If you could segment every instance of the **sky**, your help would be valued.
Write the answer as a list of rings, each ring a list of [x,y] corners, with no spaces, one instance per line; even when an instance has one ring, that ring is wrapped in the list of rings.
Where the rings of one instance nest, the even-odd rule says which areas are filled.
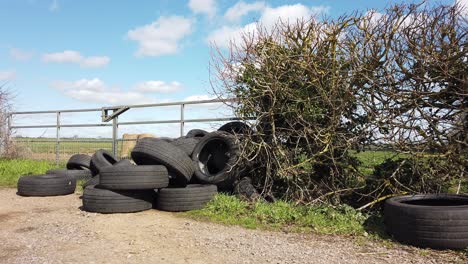
[[[213,0],[110,1],[70,0],[0,0],[0,84],[12,91],[14,111],[92,108],[115,105],[140,104],[213,98],[209,65],[214,46],[226,52],[230,40],[235,41],[243,30],[250,30],[258,21],[267,27],[279,19],[293,21],[300,17],[321,16],[335,17],[355,11],[365,12],[369,10],[381,11],[388,5],[406,1],[346,0],[239,1]],[[132,110],[122,115],[123,121],[174,119],[180,115],[177,108]],[[212,105],[204,107],[192,107],[185,118],[226,117],[230,112],[222,107]],[[176,124],[151,128],[143,126],[121,129],[119,133],[132,132],[142,133],[153,129],[157,135],[172,136],[179,130]],[[100,112],[84,114],[70,114],[63,117],[65,123],[100,122]],[[49,124],[55,122],[55,117],[51,115],[23,116],[13,119],[17,125],[34,123]],[[109,135],[109,129],[94,129],[84,128],[79,131],[72,129],[63,135]],[[53,129],[31,129],[27,131],[18,131],[19,135],[48,136],[55,134]],[[194,127],[213,128],[216,124],[190,124],[187,129]],[[452,5],[454,0],[430,1]]]

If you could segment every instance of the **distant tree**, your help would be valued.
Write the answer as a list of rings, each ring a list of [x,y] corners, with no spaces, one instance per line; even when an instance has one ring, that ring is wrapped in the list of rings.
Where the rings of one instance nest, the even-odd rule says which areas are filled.
[[[8,145],[10,138],[10,132],[8,129],[8,113],[10,112],[11,108],[11,92],[7,89],[5,85],[0,85],[0,155],[6,154],[4,153],[8,151]]]

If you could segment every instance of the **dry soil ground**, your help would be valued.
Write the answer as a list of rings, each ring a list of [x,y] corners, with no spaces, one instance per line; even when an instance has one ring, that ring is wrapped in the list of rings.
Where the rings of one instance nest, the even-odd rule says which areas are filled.
[[[459,252],[423,250],[400,245],[385,247],[380,243],[358,243],[357,239],[333,236],[294,234],[260,231],[189,220],[170,213],[153,210],[131,214],[117,214],[107,215],[83,212],[79,209],[81,202],[79,194],[57,197],[20,197],[15,194],[16,189],[0,189],[0,263],[188,263],[444,263],[448,262],[468,263],[468,257]]]

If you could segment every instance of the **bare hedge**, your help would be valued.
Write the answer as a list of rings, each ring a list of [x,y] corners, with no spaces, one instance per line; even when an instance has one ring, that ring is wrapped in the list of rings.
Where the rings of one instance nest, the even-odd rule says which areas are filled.
[[[387,8],[383,14],[375,12],[355,13],[334,19],[323,18],[276,24],[273,28],[258,27],[254,32],[244,34],[241,42],[233,43],[229,52],[218,51],[213,58],[214,79],[213,88],[220,95],[240,98],[233,108],[238,117],[247,120],[254,119],[255,133],[242,137],[243,147],[242,164],[253,164],[251,174],[257,187],[261,188],[264,195],[273,195],[305,203],[321,201],[341,201],[356,204],[383,197],[388,194],[447,191],[453,184],[461,184],[466,177],[467,161],[467,79],[468,69],[466,12],[459,6],[425,5],[397,5]],[[405,154],[405,158],[395,161],[393,165],[376,168],[373,177],[364,176],[358,171],[359,162],[352,154],[369,146],[389,148],[393,151]]]

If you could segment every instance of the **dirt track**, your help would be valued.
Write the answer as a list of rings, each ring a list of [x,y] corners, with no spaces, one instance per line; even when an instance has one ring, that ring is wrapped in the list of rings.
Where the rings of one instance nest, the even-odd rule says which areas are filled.
[[[332,236],[291,234],[250,230],[184,219],[173,214],[154,210],[132,214],[117,214],[107,215],[83,212],[79,209],[81,202],[78,194],[59,197],[21,197],[16,195],[14,189],[0,189],[0,263],[192,263],[443,263],[447,262],[460,263],[467,263],[468,258],[459,253],[424,250],[403,246],[388,248],[372,243],[359,245],[355,239]]]

